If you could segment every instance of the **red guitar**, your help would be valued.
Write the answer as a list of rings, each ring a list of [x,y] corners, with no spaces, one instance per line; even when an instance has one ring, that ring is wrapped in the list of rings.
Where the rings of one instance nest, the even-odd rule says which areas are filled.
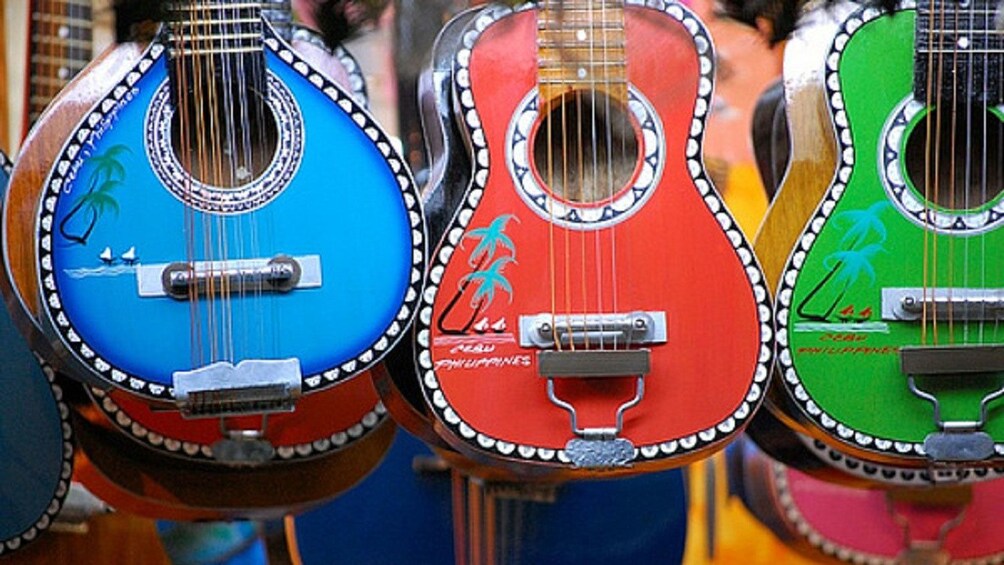
[[[472,161],[471,180],[436,252],[417,325],[416,355],[421,385],[439,435],[467,456],[530,473],[590,474],[599,469],[618,472],[677,466],[708,454],[737,435],[760,404],[772,356],[772,330],[767,291],[752,251],[709,180],[702,163],[702,141],[713,88],[714,56],[706,29],[690,10],[675,3],[601,0],[549,0],[517,10],[490,6],[470,22],[453,64],[453,102]]]

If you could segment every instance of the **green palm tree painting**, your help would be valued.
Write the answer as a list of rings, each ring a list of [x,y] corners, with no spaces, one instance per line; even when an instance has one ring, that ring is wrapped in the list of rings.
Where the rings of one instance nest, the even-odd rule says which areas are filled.
[[[103,153],[88,158],[87,163],[93,166],[87,180],[87,191],[79,197],[70,210],[60,223],[59,227],[61,235],[74,244],[86,245],[88,240],[96,225],[99,218],[106,212],[119,213],[118,203],[112,195],[113,191],[123,184],[126,174],[126,169],[120,160],[121,156],[132,151],[125,145],[119,144],[111,147]]]
[[[891,205],[883,199],[865,209],[851,210],[837,214],[833,218],[834,225],[846,229],[840,241],[841,249],[825,257],[821,264],[827,272],[796,307],[797,314],[805,320],[819,322],[835,322],[834,313],[851,288],[858,284],[864,275],[873,285],[877,278],[871,262],[876,255],[884,250],[882,245],[887,237],[887,230],[880,217],[882,212]],[[849,318],[844,308],[839,318]]]

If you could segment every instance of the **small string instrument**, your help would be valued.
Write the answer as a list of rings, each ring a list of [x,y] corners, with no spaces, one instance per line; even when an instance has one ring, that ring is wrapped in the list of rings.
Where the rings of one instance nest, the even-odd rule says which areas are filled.
[[[6,555],[37,539],[53,523],[70,489],[70,479],[73,469],[74,447],[69,408],[64,401],[62,388],[54,382],[52,373],[44,374],[34,356],[18,333],[5,309],[0,312],[0,341],[3,345],[0,360],[3,369],[0,390],[9,395],[8,399],[0,404],[0,448],[3,452],[0,465],[0,556]],[[5,155],[0,151],[0,189],[6,187],[12,165]]]
[[[1004,423],[995,407],[1004,390],[1004,337],[999,330],[1004,292],[994,250],[1001,244],[1002,200],[1001,145],[1001,36],[994,25],[997,3],[923,0],[890,14],[867,6],[843,18],[822,68],[822,107],[832,124],[835,144],[833,175],[814,212],[806,216],[778,278],[777,305],[782,416],[805,432],[863,459],[903,465],[999,466],[1004,448]],[[781,192],[816,192],[819,182],[803,177],[803,185],[787,181]],[[804,117],[791,115],[793,143],[797,148]]]
[[[368,377],[352,380],[318,394],[307,395],[299,400],[293,413],[274,414],[265,419],[257,417],[219,419],[187,419],[167,406],[153,404],[122,389],[103,390],[95,387],[89,388],[95,405],[105,413],[112,424],[147,447],[182,458],[206,462],[232,463],[233,448],[239,446],[240,430],[256,430],[260,432],[257,441],[267,441],[271,448],[263,456],[265,460],[290,461],[320,456],[345,449],[386,424],[387,415]],[[365,81],[357,62],[344,48],[328,49],[314,32],[291,23],[289,2],[262,3],[266,15],[275,28],[305,60],[334,80],[361,104],[366,105],[367,99]],[[378,364],[371,372],[384,372]]]
[[[1004,548],[994,530],[999,522],[993,517],[1004,493],[1004,482],[1000,479],[972,484],[944,486],[900,487],[884,490],[863,490],[822,481],[777,463],[747,444],[730,453],[733,465],[742,469],[742,476],[731,477],[741,482],[736,486],[746,507],[781,540],[814,560],[837,563],[957,563],[994,562],[1004,558]]]
[[[18,185],[19,204],[9,211],[6,228],[8,263],[18,296],[40,325],[62,370],[101,389],[115,387],[155,405],[166,405],[188,417],[217,420],[251,415],[256,425],[225,430],[233,441],[230,463],[270,461],[277,450],[262,434],[270,415],[295,410],[300,397],[345,383],[375,365],[408,327],[420,292],[425,259],[423,218],[412,179],[383,132],[359,103],[290,48],[261,14],[262,5],[236,2],[174,3],[163,28],[149,45],[123,44],[94,67],[101,87],[84,74],[80,90],[66,96],[90,100],[54,161],[42,155],[25,162],[23,182],[45,178],[41,189]],[[41,228],[38,238],[15,225]],[[352,213],[333,222],[341,209]],[[70,100],[60,108],[73,113]],[[377,400],[369,393],[369,411]]]
[[[710,41],[700,21],[685,7],[672,3],[604,1],[545,2],[513,9],[491,5],[470,21],[453,62],[452,103],[472,165],[468,184],[454,188],[460,203],[444,231],[431,265],[416,330],[418,378],[438,435],[464,455],[526,474],[593,474],[599,469],[624,473],[684,464],[722,446],[741,430],[762,399],[772,355],[773,332],[766,289],[755,259],[701,166],[701,143],[712,90],[713,58]],[[706,294],[712,280],[715,296]]]

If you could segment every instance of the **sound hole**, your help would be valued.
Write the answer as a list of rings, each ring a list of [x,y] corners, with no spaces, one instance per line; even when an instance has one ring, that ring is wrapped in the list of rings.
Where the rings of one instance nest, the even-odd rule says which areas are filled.
[[[193,64],[193,58],[175,61],[172,77],[172,99],[175,111],[172,123],[172,145],[180,163],[193,178],[204,184],[221,188],[235,188],[249,183],[260,176],[271,162],[278,148],[278,135],[275,117],[265,98],[267,90],[263,65],[256,60],[241,62],[240,80],[226,71],[238,67],[233,63],[226,64],[206,61]]]
[[[543,183],[557,198],[573,203],[595,203],[611,198],[632,181],[638,162],[638,142],[633,120],[622,102],[602,92],[575,91],[556,98],[546,105],[533,141],[533,157],[536,170]]]
[[[914,188],[930,202],[942,208],[952,210],[969,210],[978,208],[994,200],[1004,188],[1004,127],[998,117],[980,107],[971,111],[962,108],[953,114],[952,109],[936,110],[929,113],[912,130],[906,145],[905,163],[907,174]]]

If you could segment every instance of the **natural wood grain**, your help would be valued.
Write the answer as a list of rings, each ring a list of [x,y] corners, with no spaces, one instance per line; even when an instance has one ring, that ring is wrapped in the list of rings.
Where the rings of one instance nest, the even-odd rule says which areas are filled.
[[[818,10],[806,16],[801,26],[785,47],[784,88],[792,150],[788,170],[754,242],[754,247],[771,289],[776,289],[786,262],[790,253],[813,211],[817,208],[835,173],[837,163],[835,135],[827,108],[823,75],[824,59],[842,16],[852,8],[846,4],[839,4],[829,10]]]
[[[0,98],[0,148],[7,150],[11,148],[8,135],[10,110],[8,100],[8,93],[10,92],[7,86],[7,67],[6,38],[5,31],[7,27],[5,15],[6,11],[6,0],[0,0],[0,92],[4,93]]]
[[[73,423],[78,442],[78,478],[88,489],[120,510],[145,517],[176,519],[227,519],[246,518],[279,519],[288,512],[302,510],[330,499],[353,486],[380,463],[392,443],[396,428],[389,419],[349,447],[315,458],[293,462],[281,462],[259,467],[231,467],[213,463],[189,461],[151,450],[117,431],[94,406],[79,406],[75,409]]]
[[[134,44],[124,44],[106,52],[94,61],[57,96],[24,141],[12,175],[3,212],[3,245],[5,256],[4,266],[9,277],[0,277],[0,282],[8,307],[21,331],[30,341],[34,349],[44,354],[51,353],[51,347],[38,334],[34,322],[39,312],[38,295],[34,254],[35,242],[35,216],[45,182],[56,156],[74,127],[101,96],[105,94],[109,84],[114,84],[123,77],[138,59],[141,52],[141,46]]]
[[[53,531],[47,532],[35,543],[21,550],[0,558],[2,565],[94,565],[119,564],[170,565],[158,535],[153,521],[118,512],[88,520],[85,533]]]

